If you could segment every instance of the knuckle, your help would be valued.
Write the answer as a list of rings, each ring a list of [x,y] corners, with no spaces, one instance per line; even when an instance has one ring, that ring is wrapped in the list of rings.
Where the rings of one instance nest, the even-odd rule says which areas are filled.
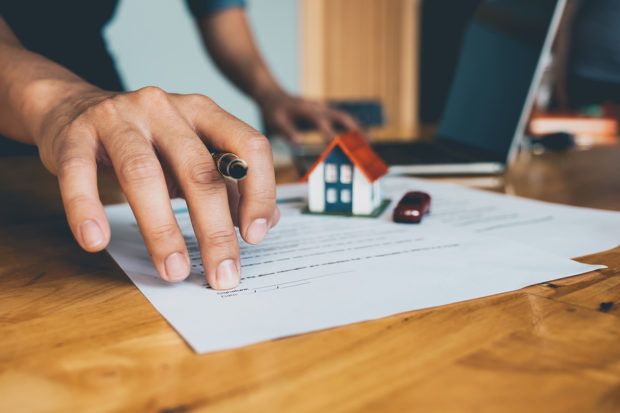
[[[235,231],[231,228],[229,229],[223,229],[211,232],[206,234],[208,247],[212,248],[216,248],[220,247],[223,248],[227,248],[236,243],[237,239]]]
[[[102,116],[115,118],[119,116],[120,112],[118,101],[114,97],[110,97],[104,99],[88,109],[87,108],[87,112],[91,113],[96,117],[102,117]]]
[[[77,194],[66,199],[64,203],[65,205],[65,210],[67,211],[67,215],[70,216],[78,210],[87,208],[87,209],[92,211],[92,207],[93,201],[91,198],[86,195],[82,194]]]
[[[178,228],[176,224],[172,223],[167,223],[155,227],[147,231],[148,236],[149,240],[153,242],[158,243],[169,240],[177,236],[178,232]]]
[[[188,169],[187,177],[190,184],[207,188],[219,189],[223,188],[224,182],[223,178],[212,164],[204,162],[201,162],[190,165],[187,169]]]
[[[142,96],[145,97],[155,99],[167,98],[167,93],[162,89],[156,86],[146,86],[136,91],[137,94]]]
[[[190,105],[191,104],[197,106],[215,106],[216,104],[212,99],[204,95],[200,94],[190,94],[185,97],[189,100]]]
[[[158,178],[161,173],[161,166],[153,154],[135,154],[126,157],[120,162],[119,169],[120,177],[129,183],[139,183]]]
[[[275,191],[267,189],[255,189],[242,197],[246,198],[250,198],[253,200],[258,200],[262,206],[270,206],[275,207],[276,201],[276,196]]]
[[[271,152],[271,147],[269,142],[267,138],[255,132],[251,136],[246,138],[245,145],[250,151],[260,153]]]
[[[147,86],[135,92],[137,96],[145,101],[149,104],[154,104],[158,106],[165,105],[169,105],[169,99],[168,95],[165,91],[158,87],[154,86]]]

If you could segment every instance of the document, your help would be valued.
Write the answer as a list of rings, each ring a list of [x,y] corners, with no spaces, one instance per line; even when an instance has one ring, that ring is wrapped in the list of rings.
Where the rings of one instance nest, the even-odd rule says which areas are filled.
[[[452,233],[459,232],[495,237],[524,244],[568,258],[574,258],[614,248],[620,244],[620,212],[575,207],[539,201],[464,187],[458,185],[434,182],[428,180],[399,177],[387,177],[384,183],[385,196],[393,200],[390,211],[407,191],[416,190],[427,192],[432,196],[431,212],[423,221],[424,228],[443,233]],[[278,197],[282,199],[302,199],[305,195],[305,185],[295,184],[278,187]],[[391,220],[391,215],[387,213],[382,216],[382,220]]]
[[[455,224],[447,221],[447,212],[442,212],[443,195],[434,198],[433,224],[412,225],[392,223],[386,216],[378,219],[304,215],[300,213],[299,187],[280,188],[282,214],[281,221],[259,246],[247,245],[240,239],[242,279],[236,290],[214,291],[207,285],[185,202],[173,200],[173,209],[190,250],[193,271],[188,280],[173,284],[161,280],[151,262],[130,209],[127,205],[109,206],[106,211],[112,227],[112,238],[108,251],[146,297],[195,350],[200,353],[234,348],[258,342],[382,317],[402,312],[461,301],[517,289],[536,283],[590,271],[602,267],[582,264],[528,245],[498,238],[488,231],[477,234],[473,231],[451,231]],[[401,182],[399,193],[409,184],[420,190],[417,182]]]

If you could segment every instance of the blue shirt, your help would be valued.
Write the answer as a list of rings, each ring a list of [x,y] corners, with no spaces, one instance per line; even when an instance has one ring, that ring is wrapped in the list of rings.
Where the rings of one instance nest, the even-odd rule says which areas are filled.
[[[228,8],[235,7],[245,7],[245,0],[185,0],[192,14],[197,18],[201,18],[210,15],[214,14]]]

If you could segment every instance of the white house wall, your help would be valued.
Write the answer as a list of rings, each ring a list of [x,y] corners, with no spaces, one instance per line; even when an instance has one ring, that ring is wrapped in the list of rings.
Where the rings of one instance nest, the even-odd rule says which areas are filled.
[[[352,191],[353,193],[352,210],[353,214],[364,215],[368,215],[374,210],[373,206],[371,189],[372,185],[361,170],[356,166],[353,171]]]
[[[373,198],[373,210],[375,209],[381,204],[382,200],[382,187],[381,180],[376,180],[373,184],[374,191],[373,192],[374,197]]]
[[[324,162],[322,162],[318,165],[317,165],[309,177],[308,184],[308,194],[309,210],[312,212],[316,212],[320,213],[325,211],[325,194],[324,171]]]

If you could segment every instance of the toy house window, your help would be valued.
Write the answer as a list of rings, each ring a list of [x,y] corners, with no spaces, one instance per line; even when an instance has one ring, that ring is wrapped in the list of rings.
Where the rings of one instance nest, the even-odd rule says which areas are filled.
[[[329,163],[325,165],[325,182],[329,183],[333,183],[337,182],[338,178],[337,173],[337,166],[338,165]]]
[[[337,192],[335,188],[329,188],[328,190],[327,188],[326,197],[327,203],[331,203],[332,204],[337,202]]]
[[[351,191],[348,189],[342,189],[340,193],[342,203],[351,203]]]
[[[352,177],[352,170],[351,165],[345,164],[344,164],[340,166],[340,182],[344,184],[348,184],[351,183]]]

